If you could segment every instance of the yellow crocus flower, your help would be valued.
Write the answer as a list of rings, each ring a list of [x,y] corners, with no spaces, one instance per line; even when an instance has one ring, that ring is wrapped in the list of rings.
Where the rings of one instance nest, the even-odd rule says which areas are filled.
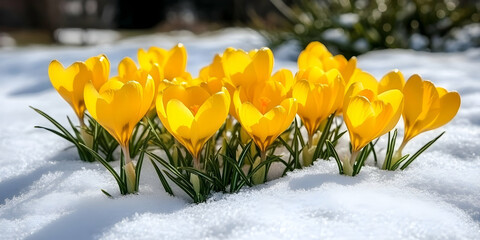
[[[228,91],[224,88],[220,91],[212,95],[204,87],[196,86],[186,87],[182,85],[170,85],[161,92],[159,94],[156,101],[156,107],[158,115],[162,123],[165,127],[191,154],[194,159],[194,167],[200,170],[200,156],[202,148],[209,138],[215,134],[225,121],[230,107],[230,97]]]
[[[106,55],[101,54],[97,56],[91,57],[85,61],[85,64],[92,74],[92,76],[91,80],[96,89],[99,90],[103,84],[107,81],[108,81],[110,72],[110,63]]]
[[[138,60],[141,68],[147,71],[151,70],[153,66],[157,65],[162,73],[164,78],[171,81],[175,78],[180,77],[184,79],[191,80],[191,75],[186,71],[187,57],[187,52],[185,46],[180,43],[168,50],[163,49],[158,47],[150,47],[147,52],[143,49],[139,49],[137,53]]]
[[[325,72],[317,67],[311,67],[306,70],[302,70],[298,72],[295,78],[297,79],[292,92],[292,97],[296,99],[298,103],[298,114],[305,126],[309,137],[309,145],[314,134],[318,129],[321,123],[333,113],[342,107],[343,102],[344,88],[343,80],[340,74],[336,69]]]
[[[314,66],[318,67],[325,71],[328,71],[332,69],[337,69],[341,73],[346,85],[349,82],[351,77],[357,69],[356,65],[357,61],[355,57],[353,57],[348,61],[343,55],[339,55],[333,56],[323,44],[319,42],[315,41],[308,44],[306,48],[299,54],[297,61],[298,67],[300,70],[308,68]]]
[[[291,71],[286,69],[281,69],[272,75],[271,81],[272,80],[278,82],[283,86],[284,86],[284,93],[281,94],[285,94],[289,97],[291,97],[292,92],[294,84],[295,84],[295,80]]]
[[[134,81],[138,82],[143,86],[145,86],[147,79],[152,79],[154,84],[154,90],[155,94],[153,99],[156,99],[158,91],[162,84],[163,78],[163,73],[156,64],[152,65],[150,70],[146,70],[142,68],[137,68],[137,64],[129,57],[124,57],[118,65],[118,75],[113,77],[112,80],[122,81],[120,82],[126,83],[130,81]],[[155,101],[152,101],[151,105],[149,109],[149,116],[155,113]]]
[[[120,145],[126,158],[124,169],[126,170],[127,182],[127,190],[131,194],[134,190],[136,180],[134,166],[130,158],[129,149],[129,141],[134,128],[147,112],[151,105],[155,92],[154,82],[151,77],[147,77],[143,84],[133,80],[125,83],[114,78],[106,82],[98,91],[91,82],[86,84],[84,94],[86,107],[92,117],[114,137]]]
[[[383,76],[378,85],[378,92],[379,94],[388,90],[395,89],[402,91],[405,84],[405,80],[403,74],[397,69],[394,70],[389,72],[384,76]]]
[[[85,63],[81,62],[76,62],[66,68],[57,60],[53,60],[49,65],[48,72],[49,77],[51,82],[53,86],[66,102],[72,107],[78,118],[81,125],[84,126],[84,115],[85,107],[84,96],[83,92],[86,83],[91,80],[92,76]]]
[[[212,78],[223,81],[223,85],[229,92],[232,99],[236,89],[241,86],[247,86],[254,85],[256,82],[263,81],[270,79],[273,67],[274,60],[272,51],[268,48],[254,49],[247,52],[241,49],[237,49],[230,47],[225,49],[222,55],[215,55],[211,64],[205,67],[200,70],[199,78],[204,82],[210,82]],[[287,70],[281,70],[274,75],[274,78],[286,86],[293,86],[293,75]],[[230,115],[237,118],[233,103],[230,106]],[[210,84],[219,85],[215,82]],[[286,92],[291,89],[285,89]]]
[[[419,75],[415,74],[410,77],[404,87],[403,92],[405,96],[405,107],[403,111],[403,116],[405,131],[403,141],[396,155],[401,155],[401,152],[407,142],[419,134],[423,132],[435,129],[444,125],[454,118],[459,109],[461,101],[460,96],[457,92],[449,92],[445,89],[440,87],[436,87],[433,83],[422,79]]]
[[[265,161],[265,154],[267,147],[273,143],[277,137],[285,131],[291,124],[297,112],[297,104],[295,98],[287,98],[286,95],[281,95],[285,88],[278,82],[272,80],[258,83],[250,89],[243,86],[236,90],[234,96],[234,104],[238,118],[237,119],[259,148],[261,152],[261,159]]]
[[[254,49],[248,52],[248,53],[240,49],[228,48],[224,51],[222,58],[224,72],[226,77],[235,87],[252,85],[259,81],[264,81],[270,78],[272,72],[274,59],[272,51],[268,48],[265,47],[260,49]]]
[[[352,147],[352,154],[350,159],[343,162],[345,175],[351,175],[356,158],[361,149],[373,140],[392,130],[396,125],[402,112],[403,106],[403,95],[401,91],[396,89],[387,91],[382,93],[377,96],[372,90],[364,88],[361,82],[357,82],[352,85],[348,91],[345,101],[343,117],[348,130]]]

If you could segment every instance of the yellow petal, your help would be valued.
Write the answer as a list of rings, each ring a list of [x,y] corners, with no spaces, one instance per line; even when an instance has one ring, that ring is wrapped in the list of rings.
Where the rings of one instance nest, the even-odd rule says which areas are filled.
[[[376,95],[378,87],[378,83],[377,81],[370,73],[360,70],[356,69],[359,71],[355,71],[355,72],[352,76],[349,83],[347,84],[347,88],[352,84],[355,82],[360,82],[363,84],[364,88],[372,90]]]
[[[248,76],[252,76],[254,79],[246,79],[248,85],[258,81],[267,81],[270,77],[272,72],[273,64],[273,54],[269,48],[263,48],[256,52],[256,53],[252,59],[251,63],[246,67],[245,72]]]
[[[179,43],[168,52],[169,56],[165,64],[164,68],[165,74],[164,72],[165,78],[170,80],[174,78],[175,77],[180,76],[185,72],[187,60],[187,53],[185,48],[183,44]]]
[[[121,61],[118,66],[118,74],[120,78],[121,81],[125,83],[129,81],[136,80],[137,80],[137,66],[135,62],[130,58],[126,57],[121,60]]]
[[[85,86],[84,92],[84,96],[86,107],[90,114],[94,119],[98,119],[97,112],[97,101],[100,97],[100,95],[92,83],[87,83]]]
[[[440,98],[440,105],[441,110],[438,116],[435,120],[425,131],[431,130],[439,127],[444,125],[454,118],[453,117],[457,114],[461,103],[460,96],[457,92],[449,92],[445,94]]]
[[[96,56],[90,58],[85,61],[85,64],[92,74],[92,78],[91,80],[93,83],[96,89],[99,90],[103,84],[107,81],[108,81],[110,72],[110,63],[108,59],[104,54]]]
[[[309,82],[308,82],[305,80],[300,80],[294,85],[292,93],[292,97],[296,99],[298,103],[304,107],[306,107],[307,98],[309,94],[311,88]]]
[[[148,75],[146,81],[145,85],[143,86],[141,106],[139,113],[139,117],[142,118],[148,112],[152,105],[153,100],[155,95],[155,87],[154,82],[150,75]]]
[[[176,99],[171,99],[168,103],[166,109],[166,113],[168,117],[167,120],[170,127],[171,127],[172,133],[178,140],[186,139],[190,139],[192,135],[191,131],[192,125],[194,118],[191,111],[180,101]]]
[[[406,123],[412,123],[415,121],[422,111],[423,88],[423,84],[422,80],[420,76],[415,74],[410,77],[405,85],[403,90],[404,98],[404,103],[403,116]]]
[[[134,127],[139,120],[139,106],[141,106],[142,96],[142,86],[137,82],[133,81],[129,81],[121,88],[117,90],[105,90],[105,93],[111,92],[113,96],[111,101],[109,102],[102,98],[98,99],[96,104],[97,108],[96,114],[97,116],[97,121],[109,131],[117,140],[121,145],[125,146],[129,140]]]
[[[350,81],[351,77],[354,73],[356,68],[357,62],[357,60],[355,56],[351,58],[350,59],[344,68],[340,70],[345,84],[346,84]]]
[[[195,120],[192,127],[192,131],[195,137],[195,141],[202,141],[206,142],[213,134],[215,134],[225,121],[226,117],[228,116],[230,101],[230,97],[227,90],[225,88],[224,91],[219,92],[213,95],[206,100],[199,109],[195,116]]]
[[[384,92],[388,90],[395,89],[402,91],[405,84],[405,81],[402,73],[397,69],[386,74],[381,80],[378,86],[378,93],[380,93]]]
[[[355,128],[361,125],[368,118],[375,115],[375,113],[372,107],[370,102],[366,97],[362,96],[354,96],[350,101],[346,109],[344,116],[350,120],[351,126]]]
[[[249,102],[244,102],[246,103],[241,103],[240,107],[238,109],[238,115],[239,119],[238,119],[243,127],[248,133],[252,135],[252,126],[258,123],[263,116],[260,112],[254,105]]]
[[[392,89],[394,90],[389,90],[379,95],[378,96],[379,101],[380,100],[386,104],[388,104],[392,107],[392,111],[393,115],[388,117],[387,121],[388,123],[385,128],[381,135],[382,135],[387,132],[388,132],[396,126],[399,120],[402,113],[403,107],[403,95],[401,91],[397,89]]]

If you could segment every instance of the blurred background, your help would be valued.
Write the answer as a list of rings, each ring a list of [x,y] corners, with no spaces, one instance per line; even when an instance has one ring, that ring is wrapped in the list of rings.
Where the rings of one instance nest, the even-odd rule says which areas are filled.
[[[304,47],[311,41],[322,41],[333,53],[341,53],[347,56],[358,55],[370,50],[390,48],[406,48],[429,51],[459,51],[480,46],[480,1],[476,0],[303,0],[168,0],[30,0],[0,0],[0,48],[36,44],[91,45],[111,42],[131,36],[159,32],[185,30],[200,34],[229,27],[246,27],[255,29],[264,37],[269,47],[274,48],[285,44],[294,44],[300,49]]]

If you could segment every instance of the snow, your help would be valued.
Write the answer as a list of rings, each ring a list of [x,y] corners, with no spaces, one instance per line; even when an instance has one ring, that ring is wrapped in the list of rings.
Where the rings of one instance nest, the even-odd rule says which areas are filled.
[[[420,135],[408,144],[404,152],[411,153],[445,130],[446,134],[404,171],[390,172],[379,170],[370,159],[357,177],[339,176],[334,161],[318,161],[312,167],[290,173],[286,176],[232,195],[217,193],[207,203],[193,204],[183,195],[171,197],[164,192],[148,160],[144,163],[139,195],[121,196],[113,178],[100,164],[81,162],[67,142],[48,132],[33,128],[34,125],[52,126],[27,106],[31,105],[43,110],[65,125],[67,116],[74,117],[73,112],[50,85],[47,74],[48,63],[53,59],[58,59],[66,65],[105,52],[112,62],[112,71],[116,71],[116,65],[125,55],[136,59],[137,48],[147,48],[152,45],[169,48],[178,42],[184,43],[189,54],[188,69],[195,75],[202,66],[208,64],[216,53],[220,53],[228,46],[247,49],[263,47],[264,42],[258,33],[244,29],[228,29],[214,33],[196,36],[186,32],[178,32],[130,38],[119,42],[88,47],[57,47],[35,46],[0,50],[0,230],[2,239],[322,239],[480,239],[480,101],[480,82],[478,78],[478,67],[480,63],[480,49],[471,49],[462,53],[431,53],[406,50],[387,50],[370,52],[359,57],[359,66],[379,78],[389,70],[399,68],[406,77],[418,73],[440,86],[459,91],[462,97],[462,105],[456,118],[445,127]],[[285,67],[295,70],[296,64],[291,60],[293,44],[289,43],[277,56],[274,69]],[[99,189],[104,189],[113,195],[113,199],[106,197]],[[113,162],[114,167],[118,168],[118,162]],[[386,143],[384,138],[378,144]]]

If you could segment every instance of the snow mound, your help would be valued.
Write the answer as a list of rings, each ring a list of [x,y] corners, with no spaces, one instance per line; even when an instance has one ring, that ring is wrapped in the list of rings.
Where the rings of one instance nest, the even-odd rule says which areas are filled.
[[[66,65],[102,53],[110,58],[114,72],[119,61],[126,56],[136,59],[137,49],[154,45],[169,48],[178,42],[184,43],[189,55],[188,68],[195,76],[201,67],[209,63],[215,53],[221,53],[228,46],[246,49],[263,47],[264,42],[259,34],[247,29],[229,29],[214,33],[197,36],[184,32],[137,37],[110,44],[87,47],[55,47],[35,46],[0,50],[0,187],[0,230],[2,239],[320,239],[324,238],[347,239],[480,239],[480,101],[480,82],[478,78],[478,67],[480,63],[480,49],[471,49],[462,53],[432,53],[403,50],[374,51],[359,57],[359,66],[379,78],[392,69],[399,68],[407,78],[415,72],[450,90],[456,90],[461,94],[462,104],[457,117],[446,126],[438,130],[422,134],[410,142],[405,149],[405,153],[412,153],[443,131],[448,132],[405,171],[391,172],[379,170],[370,160],[360,174],[354,178],[338,175],[335,161],[318,161],[312,167],[290,173],[285,177],[230,195],[218,193],[206,203],[196,205],[189,202],[185,196],[170,197],[164,192],[149,162],[144,162],[139,195],[120,196],[114,179],[99,163],[82,163],[66,142],[53,134],[32,127],[36,125],[52,126],[27,106],[31,105],[43,110],[65,125],[66,115],[73,116],[71,109],[52,88],[48,79],[47,66],[52,59],[58,59]],[[296,64],[291,59],[293,43],[284,48],[276,59],[275,70],[285,66],[295,72]],[[107,198],[99,189],[104,189],[113,195],[114,199]]]

